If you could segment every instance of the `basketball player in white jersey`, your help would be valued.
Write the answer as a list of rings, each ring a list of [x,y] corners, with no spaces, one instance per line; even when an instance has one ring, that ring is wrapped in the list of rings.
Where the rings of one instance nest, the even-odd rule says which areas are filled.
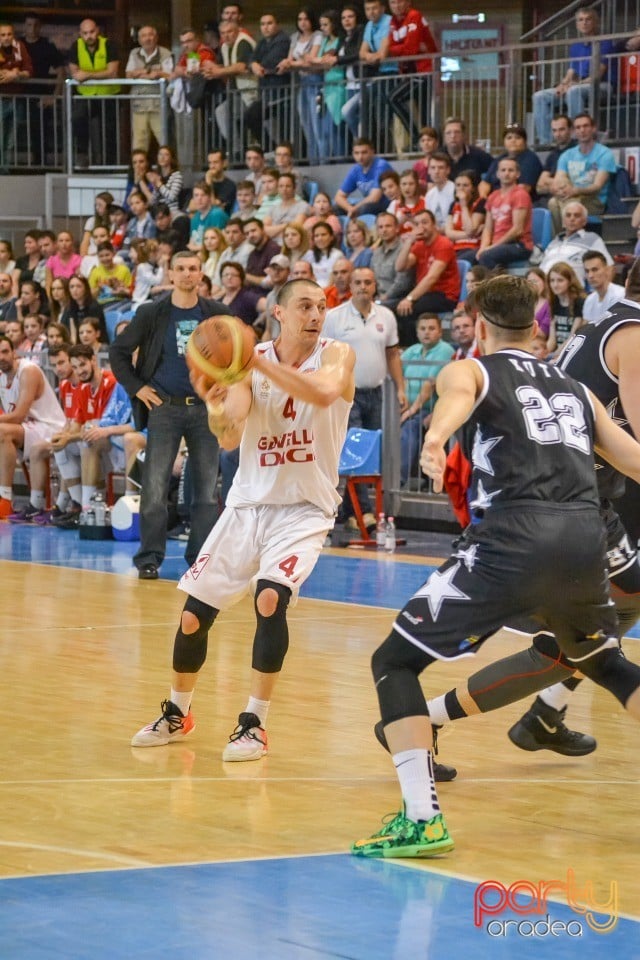
[[[28,360],[17,358],[11,341],[6,337],[0,335],[0,402],[2,410],[0,414],[0,520],[5,520],[13,513],[12,500],[12,485],[19,451],[27,462],[34,444],[49,440],[65,425],[65,416],[52,388],[39,367]],[[45,488],[31,491],[32,506],[42,509],[45,505]]]
[[[195,725],[190,707],[197,676],[206,658],[208,633],[218,613],[229,608],[250,591],[254,594],[257,625],[253,645],[251,690],[248,702],[223,753],[223,761],[259,760],[267,751],[266,721],[272,693],[288,647],[287,606],[296,600],[301,585],[313,570],[341,499],[337,492],[339,459],[355,389],[354,376],[355,354],[349,345],[320,336],[327,306],[324,291],[313,281],[295,279],[282,287],[273,312],[281,327],[278,339],[257,345],[251,373],[241,382],[228,388],[218,384],[209,389],[202,379],[194,385],[209,407],[209,423],[223,450],[240,446],[240,463],[223,513],[206,540],[195,563],[178,584],[188,595],[174,643],[172,688],[159,719],[140,730],[131,740],[134,747],[158,746],[181,740]]]

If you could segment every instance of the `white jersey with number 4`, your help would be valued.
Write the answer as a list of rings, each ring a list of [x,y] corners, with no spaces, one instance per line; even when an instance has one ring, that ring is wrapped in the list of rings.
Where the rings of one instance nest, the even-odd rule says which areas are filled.
[[[241,442],[239,467],[227,500],[228,506],[239,507],[266,504],[291,504],[309,502],[316,505],[329,516],[333,515],[341,499],[337,492],[339,460],[347,429],[350,403],[340,397],[327,407],[321,407],[295,398],[279,388],[263,374],[254,370],[252,374],[252,403]],[[334,341],[321,337],[314,351],[297,369],[302,373],[312,373],[320,369],[323,353]],[[274,363],[280,362],[272,341],[256,347],[258,352]]]

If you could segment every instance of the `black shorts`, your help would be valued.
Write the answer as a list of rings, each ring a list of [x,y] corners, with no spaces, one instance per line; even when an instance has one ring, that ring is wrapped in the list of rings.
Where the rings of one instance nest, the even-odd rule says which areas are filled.
[[[601,501],[601,514],[606,532],[606,549],[610,584],[612,588],[613,598],[620,594],[640,594],[640,568],[636,547],[626,530],[619,515],[607,501]]]
[[[617,645],[617,618],[609,593],[606,565],[604,527],[599,509],[584,503],[544,504],[534,501],[521,501],[491,508],[480,522],[467,528],[454,553],[407,602],[394,623],[394,629],[410,642],[436,659],[455,659],[473,654],[482,643],[505,624],[531,615],[554,634],[561,649],[573,663],[587,658],[607,644]]]

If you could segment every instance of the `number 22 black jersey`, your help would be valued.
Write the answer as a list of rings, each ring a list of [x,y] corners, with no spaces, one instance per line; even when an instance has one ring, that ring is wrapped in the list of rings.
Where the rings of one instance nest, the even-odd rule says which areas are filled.
[[[557,367],[548,364],[521,350],[509,349],[474,360],[483,370],[484,385],[473,412],[463,431],[463,449],[472,466],[469,503],[472,514],[484,513],[494,505],[521,500],[562,503],[579,501],[598,504],[593,455],[594,411],[586,389]]]
[[[558,366],[574,378],[585,384],[604,405],[610,417],[620,426],[630,432],[627,417],[620,403],[618,378],[606,367],[605,350],[608,339],[617,330],[627,325],[640,323],[640,310],[636,302],[623,300],[613,306],[603,319],[582,328],[565,346],[557,362]],[[601,498],[616,499],[624,494],[625,478],[610,465],[596,456],[596,477]]]

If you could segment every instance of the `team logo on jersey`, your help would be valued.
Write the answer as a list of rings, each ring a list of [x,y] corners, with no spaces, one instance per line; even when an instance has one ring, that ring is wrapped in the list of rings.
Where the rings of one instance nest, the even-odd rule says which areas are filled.
[[[493,498],[502,493],[501,489],[490,493],[485,489],[481,479],[479,479],[474,499],[470,501],[470,507],[473,509],[480,509],[484,510],[491,506]]]
[[[199,556],[190,568],[190,573],[194,580],[197,580],[207,564],[210,558],[210,554],[204,554]]]
[[[269,397],[271,392],[271,385],[270,381],[265,377],[260,383],[259,389],[259,393],[261,398],[265,399]]]

